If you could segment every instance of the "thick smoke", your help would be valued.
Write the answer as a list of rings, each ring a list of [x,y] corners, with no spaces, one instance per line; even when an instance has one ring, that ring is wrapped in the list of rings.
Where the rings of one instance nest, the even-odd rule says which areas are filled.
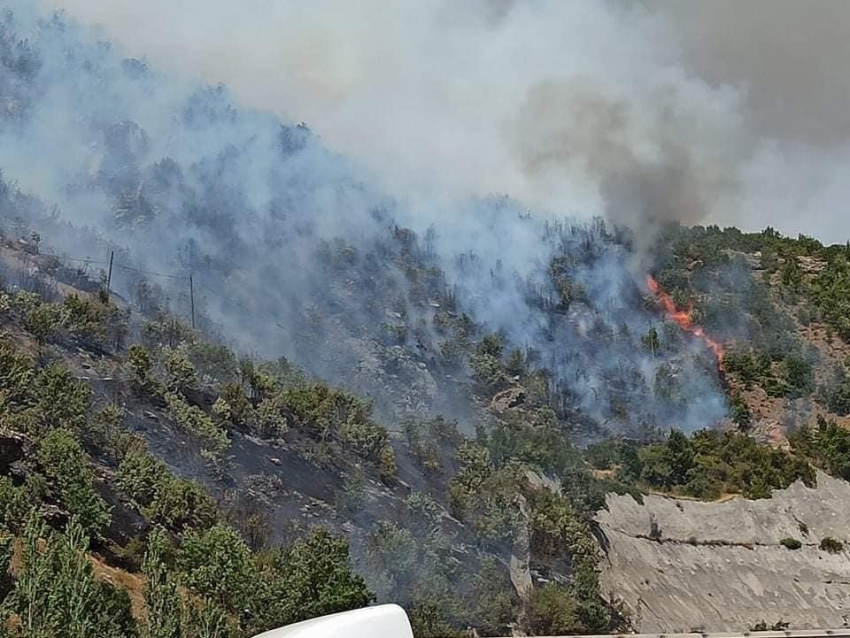
[[[850,6],[842,0],[818,0],[817,4],[793,0],[717,0],[710,3],[682,2],[675,0],[644,0],[645,5],[670,18],[683,44],[683,58],[693,71],[714,85],[727,84],[742,88],[745,93],[744,114],[750,126],[763,136],[791,142],[802,142],[828,148],[845,145],[850,137],[850,113],[846,107],[847,97],[850,93],[850,79],[844,71],[844,62],[850,58],[850,40],[848,34],[850,19]]]
[[[186,310],[186,274],[194,274],[203,328],[218,329],[245,350],[289,356],[321,376],[353,386],[364,376],[368,392],[408,385],[415,397],[408,406],[437,408],[458,376],[447,376],[444,346],[465,311],[482,326],[472,339],[497,329],[553,375],[552,384],[564,413],[580,413],[615,428],[657,424],[692,428],[714,423],[726,410],[710,368],[692,356],[699,344],[671,341],[663,356],[651,357],[641,339],[656,319],[639,295],[643,273],[632,269],[634,239],[590,218],[594,212],[642,231],[651,221],[704,219],[740,189],[738,172],[749,153],[736,91],[715,88],[686,74],[657,17],[642,10],[598,3],[470,3],[462,9],[444,2],[357,4],[205,5],[201,14],[189,3],[68,3],[73,16],[99,20],[107,30],[98,37],[70,20],[37,11],[25,0],[8,1],[0,32],[0,168],[19,188],[0,191],[1,216],[23,215],[49,241],[72,256],[104,257],[114,248],[120,263],[178,277],[157,279],[169,301],[153,298],[133,270],[116,273],[115,285],[138,305]],[[415,355],[387,362],[387,333]],[[224,88],[198,88],[192,74],[233,84],[238,101]],[[563,215],[583,216],[578,226],[553,221]],[[320,135],[293,124],[305,118]],[[149,60],[128,58],[123,46]]]
[[[497,0],[400,2],[324,0],[309,3],[249,1],[196,3],[190,0],[111,1],[60,0],[77,17],[100,24],[134,53],[169,68],[227,83],[242,102],[295,120],[308,119],[332,147],[371,166],[391,192],[409,194],[412,187],[457,195],[505,192],[533,206],[644,221],[646,217],[713,221],[757,229],[768,224],[793,234],[803,232],[831,240],[850,235],[843,208],[850,158],[846,73],[850,6],[841,0],[826,0],[815,5],[791,0],[680,2],[673,0],[616,0],[584,2]],[[51,8],[59,0],[41,0]]]
[[[687,74],[679,64],[676,43],[667,37],[661,20],[641,9],[605,2],[450,2],[442,0],[408,3],[321,1],[308,4],[285,2],[206,3],[201,13],[196,2],[155,0],[151,2],[65,0],[73,15],[99,23],[133,52],[165,66],[226,83],[244,103],[296,120],[307,119],[331,147],[370,166],[391,193],[409,195],[412,188],[432,194],[435,186],[451,197],[503,192],[530,205],[562,212],[567,204],[585,216],[606,214],[619,220],[674,219],[697,221],[716,209],[720,197],[731,190],[742,159],[736,92],[716,89]]]
[[[850,166],[850,112],[847,108],[850,82],[844,69],[850,57],[850,4],[841,0],[821,0],[815,3],[792,0],[720,0],[709,2],[678,2],[674,0],[643,0],[645,6],[670,20],[670,29],[682,43],[682,67],[716,87],[734,87],[740,96],[740,117],[747,134],[750,156],[738,175],[742,188],[712,217],[717,221],[758,228],[770,225],[790,234],[805,233],[829,242],[846,242],[850,236],[850,224],[846,212]]]

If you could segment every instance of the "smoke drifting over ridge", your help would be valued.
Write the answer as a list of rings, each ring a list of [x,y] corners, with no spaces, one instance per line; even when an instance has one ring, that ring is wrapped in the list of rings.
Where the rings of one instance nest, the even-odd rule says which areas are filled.
[[[850,235],[844,215],[846,173],[850,168],[850,130],[840,69],[847,56],[849,7],[839,0],[810,5],[789,0],[748,2],[682,3],[669,0],[562,2],[555,0],[473,0],[462,3],[434,0],[412,3],[330,0],[304,3],[249,0],[238,4],[187,0],[113,1],[61,0],[75,18],[100,24],[129,50],[167,68],[227,84],[242,102],[296,121],[307,120],[330,147],[369,166],[391,193],[409,195],[412,189],[454,197],[503,192],[539,209],[609,217],[641,227],[648,218],[731,223],[753,229],[769,224],[789,233],[803,232],[830,239]],[[801,229],[799,218],[814,225]],[[57,0],[40,0],[51,8]]]
[[[25,192],[44,198],[40,204],[0,187],[0,213],[22,215],[62,250],[102,255],[117,246],[123,263],[196,277],[201,315],[244,349],[286,355],[334,382],[349,383],[363,371],[375,387],[408,384],[432,408],[438,401],[433,380],[418,364],[437,370],[451,331],[442,313],[455,302],[486,330],[503,330],[510,344],[528,349],[551,372],[564,412],[577,411],[617,429],[648,423],[696,428],[717,422],[726,404],[710,370],[693,357],[700,346],[681,340],[653,358],[641,340],[657,317],[642,305],[643,272],[635,272],[628,239],[589,218],[596,213],[644,232],[656,220],[707,220],[761,201],[756,187],[786,155],[749,125],[744,93],[699,79],[690,72],[666,16],[638,4],[534,2],[412,3],[240,3],[147,2],[142,4],[66,1],[71,19],[38,17],[30,2],[5,0],[15,16],[4,15],[0,88],[0,169]],[[385,349],[373,346],[385,329],[424,360],[385,362]],[[161,283],[174,308],[185,308],[185,292],[176,281]],[[128,296],[138,295],[138,278],[122,273],[115,283]],[[102,43],[72,19],[103,23]],[[235,90],[196,87],[195,74]],[[585,218],[578,227],[552,221],[564,214]],[[322,138],[289,123],[304,119]],[[395,382],[371,373],[390,368]],[[807,190],[799,189],[796,201],[807,205]],[[395,224],[414,228],[418,240]],[[508,192],[513,200],[485,195]]]

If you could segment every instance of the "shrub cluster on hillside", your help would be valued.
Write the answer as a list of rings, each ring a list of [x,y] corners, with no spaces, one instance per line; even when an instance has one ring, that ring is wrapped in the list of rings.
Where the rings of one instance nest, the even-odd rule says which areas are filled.
[[[598,469],[616,469],[616,476],[620,481],[653,490],[669,491],[704,499],[713,499],[727,493],[739,493],[749,498],[769,498],[772,490],[785,488],[798,479],[812,485],[815,471],[801,448],[801,455],[761,445],[747,435],[732,431],[722,432],[711,430],[697,432],[690,438],[677,431],[672,431],[664,442],[639,447],[627,442],[610,440],[592,446],[589,451],[589,459]]]
[[[119,330],[129,341],[98,343],[94,338],[116,317],[107,298],[85,298],[74,303],[91,306],[91,320],[69,341],[59,306],[26,292],[6,293],[2,321],[10,332],[0,340],[0,414],[7,432],[27,440],[23,464],[0,480],[0,531],[11,549],[16,538],[20,556],[3,592],[14,635],[240,636],[314,616],[364,605],[376,597],[352,568],[347,541],[322,529],[307,531],[286,548],[252,550],[238,531],[226,523],[213,497],[199,484],[174,475],[165,464],[150,453],[142,439],[125,429],[122,409],[97,397],[86,380],[76,378],[62,359],[69,346],[81,347],[111,362],[136,401],[162,407],[175,427],[197,443],[196,453],[213,468],[225,470],[229,439],[237,429],[270,440],[286,438],[308,458],[319,464],[366,465],[390,487],[395,483],[397,468],[387,429],[373,421],[370,402],[311,379],[285,361],[259,362],[235,357],[229,350],[211,344],[166,315]],[[504,634],[519,617],[526,617],[529,631],[606,631],[617,622],[602,600],[598,584],[597,551],[587,523],[595,505],[586,503],[586,494],[547,498],[529,484],[524,468],[587,476],[580,453],[570,446],[552,411],[543,410],[531,421],[506,422],[470,441],[460,435],[455,424],[442,418],[403,423],[409,455],[425,471],[442,476],[453,513],[472,530],[479,544],[476,570],[453,553],[453,537],[442,526],[443,507],[419,491],[409,495],[398,520],[379,520],[366,535],[362,561],[383,600],[399,600],[407,607],[418,636],[459,636],[469,626],[485,635]],[[571,585],[550,585],[521,601],[496,556],[505,555],[522,526],[531,528],[530,557],[544,569],[554,560],[573,564]],[[93,546],[140,573],[145,580],[143,613],[133,607],[125,589],[102,583],[86,553]],[[120,546],[112,539],[115,495],[145,521],[146,532]],[[483,356],[496,356],[499,347],[494,337],[477,350]],[[20,330],[34,342],[30,354],[20,347]],[[54,318],[32,332],[32,315]],[[32,599],[31,582],[46,590],[39,599]],[[56,569],[56,579],[45,578],[49,569]],[[508,370],[520,367],[508,357]],[[356,499],[355,483],[346,494]]]
[[[143,441],[121,427],[121,410],[109,405],[98,407],[86,382],[77,380],[43,343],[57,341],[56,332],[30,333],[40,345],[35,359],[21,351],[8,335],[0,339],[1,434],[23,438],[26,453],[12,474],[0,477],[0,535],[3,540],[0,598],[11,636],[228,636],[241,635],[367,604],[373,598],[362,579],[352,572],[346,541],[318,528],[284,549],[252,554],[236,531],[222,522],[216,503],[199,484],[177,477],[146,451]],[[110,548],[112,514],[95,471],[94,456],[110,459],[115,469],[117,489],[151,526],[144,553],[146,622],[133,616],[127,591],[97,579],[87,551],[91,543]],[[129,357],[139,389],[163,395],[178,426],[187,428],[204,443],[221,431],[219,455],[227,443],[226,430],[181,394],[192,387],[195,377],[191,364],[166,353],[164,380],[154,372],[156,358],[137,345]],[[24,293],[10,294],[4,322],[29,327],[29,317],[52,306]],[[91,339],[113,313],[103,312],[78,334],[90,348],[98,348]],[[133,550],[111,546],[111,553]],[[17,567],[8,571],[15,552]],[[104,303],[91,300],[94,309]]]

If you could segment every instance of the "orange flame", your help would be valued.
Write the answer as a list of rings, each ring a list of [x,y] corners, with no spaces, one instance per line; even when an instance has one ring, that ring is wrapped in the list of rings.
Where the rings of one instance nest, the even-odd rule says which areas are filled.
[[[707,336],[702,327],[693,323],[692,316],[692,308],[686,311],[678,308],[672,298],[651,275],[647,273],[646,282],[651,292],[655,295],[662,307],[667,318],[675,322],[686,332],[695,336],[704,342],[716,357],[719,369],[723,371],[724,348],[720,343]]]

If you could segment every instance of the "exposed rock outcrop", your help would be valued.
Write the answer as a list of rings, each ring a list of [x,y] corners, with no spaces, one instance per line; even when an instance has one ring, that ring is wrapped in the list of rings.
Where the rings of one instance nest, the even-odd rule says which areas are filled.
[[[4,429],[0,429],[0,474],[6,476],[13,473],[15,463],[19,462],[24,457],[28,443],[25,437],[15,432]]]
[[[495,395],[491,403],[491,409],[497,412],[504,412],[509,409],[518,407],[524,404],[526,399],[526,392],[524,388],[520,386],[513,386],[502,391]]]
[[[607,541],[607,558],[603,563],[603,589],[627,605],[635,628],[641,632],[745,631],[763,619],[769,624],[784,620],[793,629],[847,626],[850,615],[850,550],[831,554],[818,548],[824,537],[850,541],[850,483],[818,473],[818,487],[811,489],[799,482],[784,490],[775,492],[772,499],[751,501],[740,498],[725,502],[707,503],[648,495],[641,506],[630,496],[608,496],[608,511],[599,512],[596,518]],[[788,550],[780,541],[789,537],[803,542],[799,550]]]
[[[530,569],[530,550],[529,515],[526,501],[524,497],[518,495],[516,503],[521,515],[521,522],[517,529],[511,553],[509,566],[510,578],[517,594],[523,601],[529,602],[533,589],[533,581]]]

